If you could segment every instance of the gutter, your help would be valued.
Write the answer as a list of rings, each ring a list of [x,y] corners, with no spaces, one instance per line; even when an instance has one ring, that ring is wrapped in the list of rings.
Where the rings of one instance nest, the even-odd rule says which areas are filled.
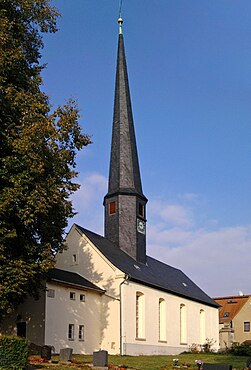
[[[124,354],[123,343],[123,322],[122,301],[122,285],[129,281],[130,277],[128,274],[125,274],[124,279],[120,284],[119,286],[120,302],[120,355],[122,356],[126,354]]]

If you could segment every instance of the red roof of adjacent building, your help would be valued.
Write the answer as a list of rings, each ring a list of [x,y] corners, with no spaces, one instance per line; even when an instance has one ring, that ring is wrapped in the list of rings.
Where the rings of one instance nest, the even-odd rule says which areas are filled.
[[[244,295],[242,296],[236,296],[222,297],[214,298],[215,301],[221,306],[219,310],[219,322],[222,323],[228,322],[232,320],[237,314],[245,304],[251,296],[251,295]]]

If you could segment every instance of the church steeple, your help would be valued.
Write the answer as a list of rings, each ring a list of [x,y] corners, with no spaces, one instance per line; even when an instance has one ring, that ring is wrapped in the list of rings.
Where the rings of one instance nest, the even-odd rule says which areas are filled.
[[[132,111],[130,95],[122,29],[123,20],[119,17],[119,35],[116,74],[113,125],[110,165],[108,192],[104,199],[105,213],[105,236],[134,258],[139,262],[145,263],[146,257],[146,232],[145,228],[146,218],[146,212],[145,207],[147,200],[142,191],[142,186],[141,182],[138,158]]]

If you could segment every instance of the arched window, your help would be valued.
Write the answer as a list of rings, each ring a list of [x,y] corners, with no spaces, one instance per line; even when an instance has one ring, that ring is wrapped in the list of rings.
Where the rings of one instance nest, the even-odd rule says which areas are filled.
[[[145,337],[145,301],[144,294],[140,292],[137,292],[136,295],[136,338],[139,339],[144,339]]]
[[[180,307],[180,340],[181,344],[186,344],[187,342],[187,317],[186,306],[183,304],[181,304]]]
[[[202,308],[200,311],[200,344],[204,344],[206,339],[205,330],[205,322],[206,324],[205,317],[205,312]]]
[[[159,301],[159,340],[162,341],[166,341],[167,337],[166,339],[166,301],[162,298],[160,298]]]

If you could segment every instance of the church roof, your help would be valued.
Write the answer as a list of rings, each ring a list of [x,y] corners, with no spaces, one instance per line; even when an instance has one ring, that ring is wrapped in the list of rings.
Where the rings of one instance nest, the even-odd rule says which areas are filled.
[[[59,269],[55,268],[52,269],[47,272],[47,277],[50,282],[50,280],[52,281],[72,286],[78,288],[97,291],[97,292],[104,293],[105,291],[100,288],[81,276],[79,274]]]
[[[214,307],[219,307],[218,303],[217,303],[204,292],[180,270],[157,260],[147,255],[146,264],[143,264],[136,261],[112,242],[105,238],[88,230],[76,225],[79,231],[87,236],[88,238],[101,252],[112,264],[129,276],[130,280],[173,294]]]

